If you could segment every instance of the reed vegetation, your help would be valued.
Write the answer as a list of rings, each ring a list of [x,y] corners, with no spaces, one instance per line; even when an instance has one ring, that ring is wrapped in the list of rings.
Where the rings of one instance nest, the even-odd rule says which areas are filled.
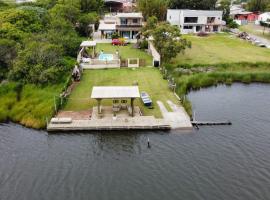
[[[0,121],[9,121],[17,122],[27,127],[39,129],[46,127],[46,117],[49,118],[53,116],[54,112],[54,97],[58,97],[61,91],[63,86],[61,84],[53,86],[44,86],[44,87],[28,84],[21,86],[17,83],[7,83],[1,84],[0,95]]]

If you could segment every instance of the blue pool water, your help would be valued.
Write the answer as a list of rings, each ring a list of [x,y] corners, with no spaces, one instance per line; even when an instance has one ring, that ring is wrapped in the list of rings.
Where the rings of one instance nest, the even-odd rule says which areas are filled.
[[[99,56],[99,60],[103,60],[104,61],[108,60],[109,61],[113,60],[113,54],[100,54]]]

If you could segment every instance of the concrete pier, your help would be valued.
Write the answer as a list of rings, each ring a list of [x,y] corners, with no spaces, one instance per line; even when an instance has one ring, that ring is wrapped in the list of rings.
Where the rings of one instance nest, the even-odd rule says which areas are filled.
[[[146,129],[155,130],[167,130],[171,129],[170,124],[163,119],[158,119],[153,116],[142,116],[139,107],[135,107],[134,112],[134,117],[129,116],[129,114],[125,110],[118,112],[116,116],[114,116],[112,110],[111,112],[111,107],[103,107],[102,117],[99,115],[97,107],[94,107],[92,113],[87,120],[83,114],[81,119],[77,116],[71,119],[70,123],[65,122],[69,115],[68,111],[66,116],[62,113],[51,120],[47,127],[47,131],[74,131],[79,130],[77,131],[106,130],[148,130]],[[65,119],[62,124],[61,119]],[[53,123],[54,120],[58,123]]]

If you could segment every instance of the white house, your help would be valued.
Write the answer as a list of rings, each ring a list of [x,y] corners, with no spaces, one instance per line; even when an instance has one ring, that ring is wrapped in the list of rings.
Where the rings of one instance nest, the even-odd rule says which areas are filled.
[[[270,22],[270,12],[266,12],[261,14],[260,14],[258,18],[258,21],[269,22]]]
[[[135,13],[118,13],[115,15],[110,14],[106,15],[105,16],[103,20],[100,20],[99,31],[101,31],[101,34],[102,38],[111,38],[112,34],[116,32],[122,37],[123,37],[131,39],[136,39],[136,37],[143,25],[143,18],[142,13],[138,12],[138,13],[133,12]]]
[[[220,32],[221,28],[224,23],[222,20],[222,11],[214,10],[184,10],[172,9],[168,9],[167,12],[167,20],[170,24],[178,26],[183,34],[192,33],[196,33],[201,31],[206,32]]]

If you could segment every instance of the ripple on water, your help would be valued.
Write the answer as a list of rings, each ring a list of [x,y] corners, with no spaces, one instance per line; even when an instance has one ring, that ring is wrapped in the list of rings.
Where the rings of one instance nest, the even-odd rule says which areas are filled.
[[[82,199],[116,200],[121,199],[133,200],[142,199],[201,199],[214,200],[219,199],[240,200],[269,199],[270,193],[270,120],[270,85],[246,85],[236,84],[230,87],[220,86],[206,89],[188,94],[196,111],[196,119],[201,120],[221,120],[228,119],[233,122],[233,126],[203,127],[189,134],[176,131],[168,132],[124,132],[81,134],[76,133],[48,135],[46,132],[29,129],[13,124],[0,125],[0,199],[6,200],[25,199],[29,200],[34,199]],[[148,136],[152,147],[147,149],[147,140]]]

